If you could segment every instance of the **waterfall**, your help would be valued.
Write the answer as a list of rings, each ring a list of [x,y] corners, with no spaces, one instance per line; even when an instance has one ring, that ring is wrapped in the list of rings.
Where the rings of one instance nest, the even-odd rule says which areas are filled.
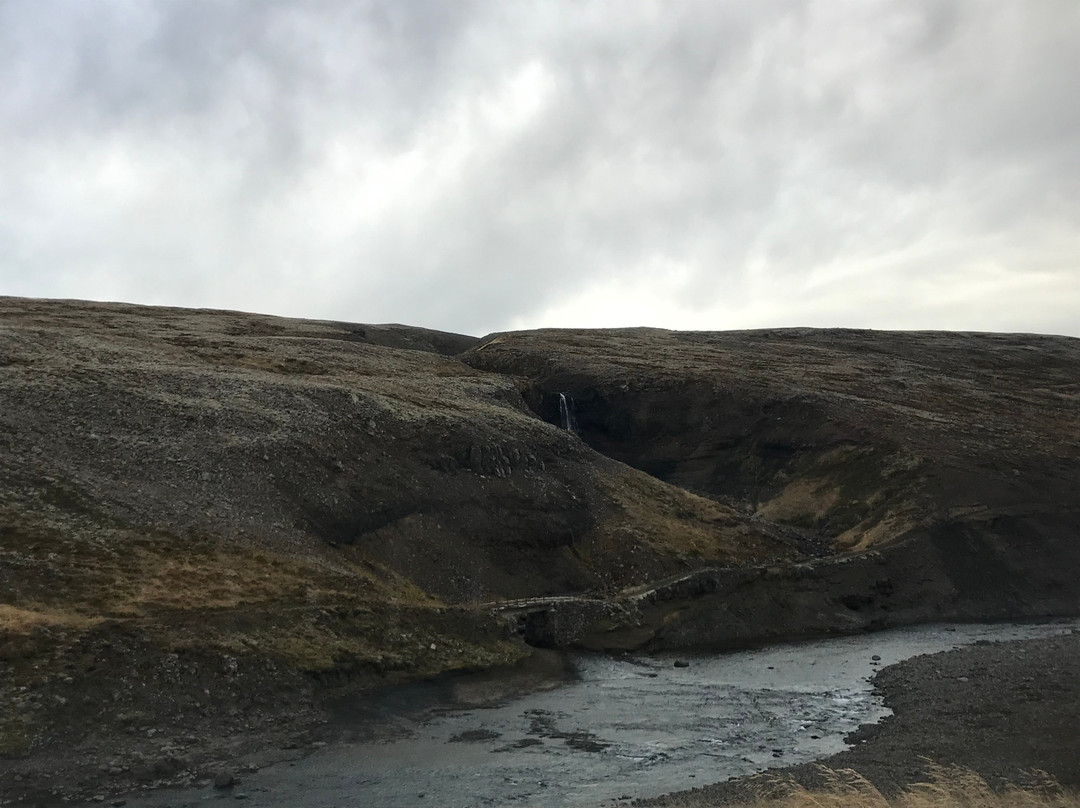
[[[577,433],[577,425],[573,399],[564,393],[559,393],[560,424],[563,429]]]

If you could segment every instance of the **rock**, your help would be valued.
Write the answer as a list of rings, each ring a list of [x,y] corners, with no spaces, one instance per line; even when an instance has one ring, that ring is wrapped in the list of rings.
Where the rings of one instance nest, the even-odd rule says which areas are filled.
[[[875,654],[871,656],[871,660],[874,661],[880,661],[881,659],[880,655]]]
[[[462,742],[478,742],[496,739],[501,737],[501,733],[485,729],[475,729],[466,731],[454,735],[449,738],[449,741],[457,743]]]
[[[225,789],[233,787],[237,782],[234,774],[231,771],[223,770],[216,774],[213,780],[213,787],[216,789]]]
[[[673,666],[677,668],[689,668],[689,663],[685,661],[681,660],[674,661]]]
[[[468,467],[474,472],[479,474],[483,473],[483,452],[481,446],[474,445],[469,448],[467,460]]]
[[[186,762],[182,759],[174,757],[164,757],[151,761],[145,761],[132,767],[131,771],[133,776],[139,781],[145,783],[168,778],[174,776],[185,768]]]

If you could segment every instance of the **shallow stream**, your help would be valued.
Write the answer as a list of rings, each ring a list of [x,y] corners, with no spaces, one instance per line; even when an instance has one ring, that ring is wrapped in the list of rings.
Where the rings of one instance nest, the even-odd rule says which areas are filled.
[[[244,795],[249,806],[292,806],[296,808],[345,808],[349,806],[471,808],[482,806],[598,806],[626,797],[655,796],[766,769],[814,760],[844,749],[844,735],[887,714],[868,681],[880,665],[977,642],[1045,636],[1078,627],[1076,621],[1039,625],[930,625],[718,655],[682,655],[609,657],[590,655],[574,657],[579,678],[554,689],[519,697],[489,708],[441,712],[406,710],[388,701],[380,718],[382,740],[332,744],[303,759],[248,774],[231,792],[198,787],[127,798],[129,808],[190,808],[218,798]]]

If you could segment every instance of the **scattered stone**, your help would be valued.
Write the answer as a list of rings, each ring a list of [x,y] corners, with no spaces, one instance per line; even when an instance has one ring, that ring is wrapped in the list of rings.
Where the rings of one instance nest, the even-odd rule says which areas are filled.
[[[871,660],[874,661],[880,661],[881,659],[880,655],[875,654],[871,656]]]
[[[470,743],[491,740],[501,737],[501,733],[485,729],[475,729],[456,734],[449,738],[449,742],[468,742]]]
[[[213,784],[214,789],[223,789],[230,788],[235,785],[236,781],[234,774],[232,772],[223,770],[214,777]]]
[[[598,740],[590,733],[568,733],[564,738],[564,743],[571,748],[586,752],[601,752],[608,748],[611,744]]]
[[[538,738],[523,738],[511,744],[492,750],[495,752],[506,752],[542,745],[543,741]]]

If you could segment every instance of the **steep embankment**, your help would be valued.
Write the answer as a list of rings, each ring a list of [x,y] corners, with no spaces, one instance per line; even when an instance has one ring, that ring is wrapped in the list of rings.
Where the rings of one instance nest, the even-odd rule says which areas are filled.
[[[935,617],[984,617],[1077,610],[1078,518],[1069,490],[1080,466],[1080,342],[1054,337],[806,331],[700,334],[645,330],[510,333],[483,340],[414,328],[293,320],[237,313],[0,298],[0,756],[31,757],[0,765],[0,788],[19,769],[25,793],[77,768],[94,784],[108,755],[114,783],[175,778],[254,743],[282,742],[317,718],[325,684],[346,681],[363,686],[516,661],[528,653],[508,618],[534,643],[609,648],[742,644],[773,636],[850,630]],[[573,403],[577,432],[560,428],[560,393]]]

